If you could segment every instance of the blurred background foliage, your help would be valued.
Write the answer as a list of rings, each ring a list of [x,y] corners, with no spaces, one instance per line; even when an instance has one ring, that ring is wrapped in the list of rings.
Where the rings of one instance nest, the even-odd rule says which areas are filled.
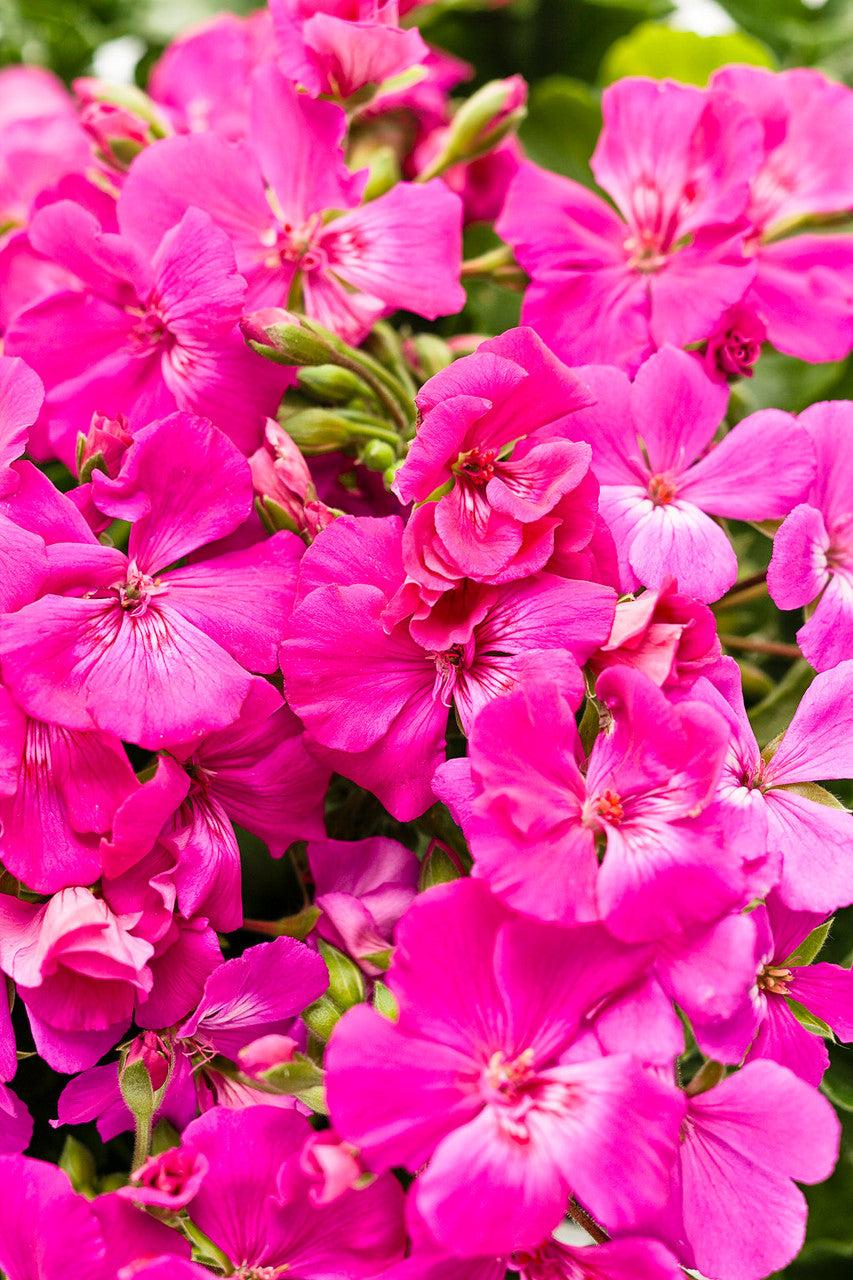
[[[486,0],[440,0],[415,15],[428,40],[469,61],[475,69],[472,85],[521,72],[530,85],[530,106],[520,135],[531,159],[592,187],[589,161],[601,125],[601,89],[620,76],[642,74],[704,84],[715,68],[727,62],[747,62],[779,69],[799,65],[815,66],[853,85],[853,0],[551,0],[520,0],[493,11]],[[171,37],[225,8],[245,13],[255,6],[244,0],[55,0],[0,0],[0,65],[29,61],[50,67],[68,82],[85,73],[144,86],[149,69]],[[853,1275],[853,1048],[831,1045],[832,1064],[825,1086],[842,1116],[846,1136],[838,1168],[827,1184],[806,1190],[811,1209],[807,1241],[801,1258],[784,1272],[785,1280],[838,1280]],[[796,412],[818,399],[853,397],[853,360],[814,367],[772,352],[763,355],[753,381],[739,385],[732,398],[731,422],[759,408],[774,406]],[[785,655],[732,650],[742,666],[747,697],[760,742],[767,742],[787,725],[813,674],[804,662]],[[779,613],[761,592],[716,605],[721,634],[792,646],[801,615]],[[443,324],[446,332],[475,329],[496,332],[517,322],[519,294],[474,282],[464,316]],[[264,914],[263,903],[282,892],[281,873],[250,840],[245,847],[247,914]],[[761,573],[769,560],[770,539],[746,525],[730,528],[740,558],[742,580]],[[853,954],[853,908],[839,914],[821,959],[850,965]],[[494,233],[476,226],[469,233],[468,255],[487,249]],[[831,784],[845,804],[853,805],[853,784]],[[755,1227],[756,1232],[773,1232],[772,1206]],[[57,1150],[42,1153],[56,1160],[62,1137],[56,1136]],[[44,1079],[45,1094],[53,1093],[53,1081]]]

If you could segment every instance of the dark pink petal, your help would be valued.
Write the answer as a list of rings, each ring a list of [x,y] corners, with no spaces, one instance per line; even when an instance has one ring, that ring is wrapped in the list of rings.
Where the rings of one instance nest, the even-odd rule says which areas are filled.
[[[458,312],[465,304],[465,293],[460,283],[462,206],[458,197],[439,179],[422,184],[397,183],[389,192],[328,224],[320,242],[328,257],[330,271],[358,290],[385,303],[391,309],[405,309],[430,319]]]
[[[783,866],[778,891],[784,903],[795,910],[828,913],[853,901],[853,884],[850,873],[853,862],[853,816],[845,810],[819,804],[790,790],[772,789],[766,793],[768,817],[768,844],[782,854]]]
[[[772,786],[847,777],[853,773],[853,706],[851,702],[851,685],[853,681],[853,660],[840,664],[816,677],[804,694],[794,715],[767,767],[766,777]]]
[[[829,1065],[829,1056],[826,1045],[821,1036],[803,1026],[797,1019],[783,996],[768,995],[765,1003],[764,1018],[746,1055],[746,1060],[767,1059],[786,1067],[799,1077],[815,1087],[819,1085]]]
[[[96,1197],[90,1204],[90,1208],[99,1222],[108,1248],[109,1267],[131,1266],[141,1258],[150,1258],[162,1253],[167,1254],[175,1261],[186,1260],[190,1257],[190,1244],[169,1225],[155,1220],[113,1192]]]
[[[846,235],[801,234],[761,246],[757,258],[757,274],[748,298],[766,324],[769,340],[781,351],[807,361],[820,362],[843,359],[853,346],[853,319],[850,314],[849,299],[850,280],[853,269],[853,237]]]
[[[247,670],[270,673],[277,669],[279,644],[292,606],[299,560],[304,544],[293,534],[282,532],[252,547],[171,571],[161,578],[168,587],[168,607],[219,645]]]
[[[792,979],[786,984],[791,992],[792,997],[825,1022],[841,1041],[850,1042],[853,1038],[853,974],[847,969],[826,962],[794,968]]]
[[[397,591],[405,577],[400,548],[403,526],[399,517],[371,518],[346,515],[336,519],[306,551],[300,563],[298,598],[300,602],[314,589],[325,586],[368,583],[379,588],[389,597]]]
[[[486,1255],[534,1245],[550,1234],[564,1214],[567,1195],[567,1175],[537,1133],[531,1141],[519,1142],[502,1126],[496,1109],[489,1107],[441,1140],[424,1172],[420,1174],[415,1187],[416,1207],[441,1245],[457,1254]]]
[[[797,633],[797,641],[806,660],[818,671],[826,671],[853,656],[853,582],[846,573],[835,573],[831,577],[811,616]]]
[[[643,584],[650,587],[661,587],[668,577],[675,577],[683,593],[705,602],[718,600],[737,580],[737,560],[728,540],[718,525],[697,506],[678,498],[669,504],[654,507],[647,498],[642,505],[642,513],[634,528],[627,554],[631,566]],[[602,493],[602,509],[607,519],[606,488]]]
[[[479,1074],[477,1065],[462,1051],[405,1034],[371,1008],[359,1004],[347,1012],[337,1025],[326,1054],[327,1089],[330,1112],[337,1131],[361,1147],[368,1167],[378,1170],[400,1165],[416,1172],[440,1142],[459,1125],[466,1125],[483,1106],[474,1089]]]
[[[169,936],[158,945],[155,955],[148,964],[154,978],[152,988],[145,997],[137,1001],[134,1020],[139,1027],[153,1029],[171,1026],[186,1016],[201,998],[207,978],[222,964],[222,955],[217,935],[204,919],[184,920],[176,917],[172,928],[173,940],[169,943]]]
[[[73,729],[102,728],[154,750],[168,741],[184,740],[207,729],[222,727],[236,719],[252,679],[220,648],[173,610],[149,610],[137,619],[122,611],[116,602],[56,597],[46,597],[0,623],[0,648],[4,678],[23,707],[35,716],[54,719]],[[33,640],[38,640],[37,655],[33,650]]]
[[[345,111],[332,103],[313,100],[296,89],[273,62],[254,71],[251,90],[251,137],[265,177],[287,222],[300,226],[312,215],[330,209],[348,209],[358,204],[366,178],[364,171],[352,174],[347,170],[341,145],[347,126]],[[282,136],[289,138],[286,150],[281,147]]]
[[[239,265],[258,253],[262,234],[274,221],[256,155],[248,143],[231,141],[214,132],[195,132],[188,135],[161,140],[145,149],[138,155],[125,180],[117,207],[123,233],[153,256],[167,230],[178,224],[189,207],[194,206],[210,215],[216,225],[229,235]]]
[[[33,1131],[33,1120],[26,1106],[11,1089],[0,1083],[0,1154],[22,1153],[30,1143]]]
[[[191,1036],[234,1059],[243,1046],[262,1035],[287,1030],[293,1018],[323,993],[328,985],[328,974],[321,958],[304,944],[287,937],[250,947],[242,956],[220,965],[207,980],[201,1002],[192,1017],[185,1022],[178,1033],[181,1038]]]
[[[775,535],[771,560],[767,573],[768,590],[774,603],[781,609],[794,609],[810,603],[817,598],[830,579],[827,556],[831,543],[821,512],[813,506],[804,503],[795,507],[787,517]]]
[[[127,554],[146,573],[162,570],[195,549],[229,534],[250,515],[252,496],[251,478],[246,460],[226,436],[208,421],[180,411],[135,433],[132,445],[124,455],[119,473],[113,480],[100,470],[93,474],[93,499],[100,510],[113,517],[134,522]]]
[[[74,1193],[66,1174],[55,1165],[17,1155],[1,1155],[0,1164],[0,1265],[10,1280],[52,1280],[63,1275],[75,1275],[81,1280],[102,1280],[106,1262],[106,1249],[97,1218],[85,1198]]]
[[[21,360],[4,356],[0,360],[0,499],[18,486],[15,473],[8,470],[8,465],[23,454],[27,443],[28,428],[35,422],[44,398],[44,387],[39,377]]]
[[[124,306],[147,293],[151,285],[151,265],[142,251],[129,241],[110,232],[105,233],[94,215],[73,200],[61,200],[42,209],[34,216],[29,229],[30,242],[36,250],[73,273],[94,293],[118,306]]]
[[[795,505],[806,497],[815,472],[809,436],[791,415],[772,409],[758,412],[741,421],[691,469],[678,491],[704,510],[723,517],[756,521],[781,518],[788,515]]]
[[[47,577],[48,566],[44,542],[39,536],[13,522],[0,511],[0,613],[13,612],[35,599]]]
[[[46,475],[29,462],[24,460],[12,464],[11,470],[17,476],[16,491],[6,496],[0,509],[11,521],[41,537],[47,545],[66,542],[81,544],[97,545],[97,539],[71,499],[56,489]]]

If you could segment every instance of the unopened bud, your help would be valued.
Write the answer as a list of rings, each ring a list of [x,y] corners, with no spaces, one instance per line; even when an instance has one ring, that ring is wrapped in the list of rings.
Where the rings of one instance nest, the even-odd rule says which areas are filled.
[[[384,472],[393,466],[397,459],[395,451],[391,445],[384,441],[374,439],[369,441],[359,450],[358,459],[368,470]]]
[[[364,980],[360,969],[349,957],[322,939],[318,939],[318,948],[329,972],[329,983],[328,994],[340,1010],[345,1010],[363,1001],[365,996]]]
[[[136,1119],[150,1121],[155,1109],[154,1089],[148,1069],[141,1057],[132,1061],[127,1060],[119,1075],[119,1083],[122,1096],[128,1108]]]
[[[278,363],[290,366],[314,366],[335,363],[336,348],[327,339],[319,326],[315,327],[298,314],[281,308],[265,308],[249,315],[241,321],[241,328],[244,338],[253,349],[266,358]]]
[[[404,350],[407,359],[420,381],[426,381],[453,363],[453,354],[447,343],[435,334],[429,333],[419,333],[408,339],[404,344]]]
[[[301,452],[310,455],[336,451],[344,447],[351,439],[351,423],[327,409],[319,408],[302,410],[280,419],[283,425]]]
[[[95,411],[87,434],[79,431],[77,439],[76,462],[79,483],[83,484],[89,481],[94,470],[101,470],[114,479],[118,474],[126,450],[133,442],[126,418],[121,413],[114,419]]]
[[[725,1066],[717,1062],[710,1060],[704,1063],[685,1089],[687,1096],[692,1097],[708,1091],[717,1085],[725,1076]]]
[[[297,385],[303,393],[322,403],[343,404],[365,395],[367,389],[362,381],[352,371],[333,365],[316,365],[300,369],[297,375]]]
[[[371,201],[386,193],[401,180],[401,172],[397,155],[393,147],[388,144],[377,148],[371,154],[368,161],[369,174],[363,197],[364,201]]]
[[[422,892],[436,885],[448,883],[457,879],[462,878],[463,872],[458,860],[449,848],[437,841],[433,841],[422,863],[419,878],[419,891]]]
[[[483,86],[461,105],[452,120],[439,153],[419,176],[421,182],[440,174],[452,165],[473,160],[485,154],[518,128],[526,113],[527,86],[519,75],[505,79],[492,81]]]
[[[397,1021],[399,1012],[395,997],[385,983],[377,979],[374,983],[373,1006],[381,1015],[392,1021]]]
[[[302,1015],[302,1019],[310,1031],[321,1040],[328,1041],[335,1027],[341,1016],[341,1011],[329,997],[324,995],[305,1009]]]

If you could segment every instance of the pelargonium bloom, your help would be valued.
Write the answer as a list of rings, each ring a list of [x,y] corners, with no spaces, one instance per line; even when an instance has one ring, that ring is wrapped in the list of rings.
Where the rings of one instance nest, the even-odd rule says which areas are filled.
[[[797,634],[797,641],[808,662],[822,672],[853,656],[853,485],[846,457],[853,421],[853,401],[843,400],[818,403],[807,408],[797,419],[811,438],[817,461],[817,473],[811,487],[781,525],[774,539],[773,553],[767,575],[768,590],[777,607],[787,610],[817,604]]]
[[[243,1275],[273,1275],[280,1270],[303,1276],[373,1277],[401,1257],[405,1241],[402,1188],[391,1175],[381,1176],[362,1189],[350,1189],[325,1204],[310,1196],[314,1181],[302,1168],[302,1149],[313,1132],[307,1120],[293,1112],[259,1105],[234,1112],[218,1106],[190,1124],[183,1132],[181,1150],[196,1158],[203,1156],[210,1167],[188,1208],[189,1217]]]
[[[581,529],[581,544],[591,536],[596,512],[594,484],[589,486],[589,445],[575,443],[572,431],[573,413],[593,402],[583,383],[551,354],[532,330],[519,328],[481,344],[473,355],[460,359],[430,379],[416,398],[423,421],[392,486],[400,501],[421,503],[404,536],[404,555],[409,573],[431,600],[463,578],[499,583],[526,576],[543,568],[554,550],[554,532],[560,521],[560,500],[576,491],[578,509],[570,512]]]
[[[397,928],[397,950],[387,979],[401,1011],[395,1023],[363,1004],[348,1011],[335,1028],[326,1056],[329,1107],[338,1132],[361,1147],[368,1167],[379,1170],[398,1165],[420,1173],[413,1190],[418,1211],[439,1243],[451,1252],[474,1257],[540,1245],[562,1218],[568,1194],[575,1194],[609,1230],[623,1231],[662,1200],[684,1102],[678,1091],[647,1073],[627,1053],[603,1057],[574,1045],[584,1013],[637,976],[648,957],[647,948],[626,948],[594,924],[570,931],[511,913],[481,882],[464,880],[432,889],[415,902]]]
[[[808,1205],[793,1180],[814,1184],[829,1176],[837,1160],[840,1126],[832,1106],[816,1090],[775,1062],[756,1060],[710,1089],[686,1100],[688,1106],[667,1208],[648,1224],[655,1234],[667,1242],[684,1265],[726,1280],[758,1280],[786,1266],[796,1256],[803,1243]],[[773,1206],[773,1230],[755,1230],[755,1222],[763,1220],[768,1204]]]
[[[792,415],[773,409],[760,411],[741,421],[716,445],[712,441],[726,408],[727,389],[707,379],[697,359],[667,346],[647,360],[631,383],[622,371],[605,367],[590,367],[581,372],[597,403],[572,415],[571,432],[593,446],[592,468],[601,484],[600,509],[616,540],[624,590],[636,590],[638,586],[659,587],[673,575],[681,592],[706,602],[718,599],[737,579],[737,559],[727,537],[710,516],[756,521],[783,518],[803,499],[814,476],[814,455],[808,434]]]
[[[44,399],[44,388],[40,378],[23,360],[0,355],[0,499],[17,489],[19,481],[18,475],[9,465],[24,453],[28,440],[28,429],[36,421]]]
[[[579,184],[523,161],[496,226],[532,279],[522,308],[522,322],[531,324],[562,358],[572,364],[610,363],[632,371],[657,348],[667,342],[680,347],[710,337],[727,309],[741,300],[756,272],[744,246],[749,182],[761,159],[761,131],[751,112],[730,97],[671,82],[629,76],[606,89],[603,96],[604,128],[591,163],[597,182],[614,199],[617,209]]]
[[[849,302],[853,278],[853,235],[825,233],[789,234],[812,221],[818,224],[826,215],[846,214],[853,203],[853,91],[812,68],[796,68],[777,73],[756,66],[737,65],[720,68],[711,78],[709,93],[748,108],[762,128],[761,161],[752,178],[747,216],[750,226],[746,249],[756,264],[756,277],[743,302],[763,321],[770,341],[780,350],[812,362],[844,359],[853,345],[853,325]]]
[[[441,604],[425,619],[399,622],[385,613],[405,578],[401,556],[402,526],[397,517],[373,520],[340,517],[306,551],[300,570],[300,602],[290,620],[280,654],[287,700],[303,721],[318,754],[338,771],[373,790],[398,819],[407,820],[423,812],[432,801],[431,778],[443,758],[448,709],[454,705],[466,732],[479,708],[523,679],[532,662],[567,667],[578,696],[582,688],[577,667],[609,632],[615,604],[614,592],[591,582],[572,581],[547,574],[495,588],[471,582],[441,597]]]
[[[755,980],[748,997],[729,1019],[705,1026],[693,1025],[701,1049],[723,1062],[772,1058],[812,1085],[818,1086],[830,1062],[823,1038],[809,1029],[796,1017],[789,1001],[795,1001],[826,1024],[841,1041],[853,1041],[853,973],[835,964],[809,962],[820,939],[812,943],[810,935],[822,925],[822,917],[813,913],[790,911],[774,893],[750,914],[756,926]]]
[[[179,408],[207,416],[248,452],[259,444],[263,418],[275,411],[291,375],[257,356],[245,346],[238,328],[246,291],[245,281],[236,273],[231,242],[198,207],[164,227],[151,245],[119,213],[121,234],[103,231],[93,214],[72,200],[62,200],[39,211],[30,228],[30,241],[44,256],[67,268],[76,278],[72,287],[53,293],[16,314],[4,341],[7,354],[23,356],[42,378],[48,393],[44,413],[50,441],[39,439],[39,457],[56,455],[73,467],[78,432],[87,432],[93,413],[125,414],[134,430]]]
[[[67,1174],[52,1164],[26,1157],[0,1155],[0,1266],[9,1280],[65,1280],[70,1274],[92,1280],[115,1280],[133,1273],[134,1263],[166,1255],[170,1264],[177,1265],[190,1257],[190,1245],[183,1235],[121,1200],[116,1194],[101,1196],[91,1201],[73,1191]]]
[[[475,859],[475,869],[507,903],[536,916],[566,924],[601,919],[615,936],[632,942],[658,939],[712,922],[743,898],[746,886],[741,854],[726,844],[719,828],[704,812],[713,800],[728,742],[726,720],[698,700],[671,704],[661,690],[639,671],[616,666],[598,678],[597,694],[609,712],[609,727],[597,737],[585,766],[573,709],[553,680],[534,679],[480,711],[470,737],[470,763],[473,792],[466,829]]]
[[[279,64],[287,77],[314,96],[325,94],[342,101],[370,85],[376,86],[423,61],[429,50],[416,27],[404,32],[399,26],[399,4],[394,0],[347,0],[343,3],[319,6],[304,0],[270,0],[269,6],[279,50]]]
[[[251,511],[251,479],[245,459],[221,431],[190,414],[175,414],[138,432],[115,481],[97,471],[92,480],[95,505],[115,517],[133,520],[127,555],[97,543],[87,529],[88,543],[57,545],[48,549],[53,574],[40,599],[0,621],[3,680],[29,715],[77,730],[103,729],[152,750],[228,726],[236,719],[253,682],[249,672],[272,672],[302,543],[284,532],[256,546],[160,573],[193,550],[234,530]]]
[[[851,754],[851,690],[853,686],[853,662],[849,661],[817,677],[802,698],[790,724],[773,746],[761,753],[745,711],[739,673],[733,659],[725,659],[715,674],[716,690],[702,680],[694,686],[691,696],[703,699],[729,722],[730,741],[717,797],[725,818],[753,850],[768,849],[773,878],[760,889],[764,892],[778,881],[778,894],[789,909],[826,914],[853,901],[853,818],[833,797],[814,784],[820,780],[849,777],[853,769]]]
[[[366,175],[348,173],[340,143],[347,122],[338,106],[299,94],[276,67],[268,64],[253,73],[250,142],[231,143],[213,133],[166,139],[148,148],[135,161],[120,197],[120,218],[152,253],[164,231],[187,216],[187,209],[203,209],[232,241],[238,267],[248,283],[247,309],[288,305],[299,295],[302,310],[349,341],[360,343],[376,319],[400,307],[430,318],[459,311],[466,299],[458,278],[461,266],[461,201],[439,180],[418,185],[399,183],[384,195],[358,208]],[[347,210],[329,221],[324,215],[331,210]],[[280,148],[283,132],[289,138],[286,153]]]

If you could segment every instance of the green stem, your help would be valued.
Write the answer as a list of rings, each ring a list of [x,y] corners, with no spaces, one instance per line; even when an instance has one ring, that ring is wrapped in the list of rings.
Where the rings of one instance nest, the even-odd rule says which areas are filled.
[[[741,651],[782,657],[792,660],[798,660],[802,656],[798,646],[721,633],[718,638],[724,647]]]

